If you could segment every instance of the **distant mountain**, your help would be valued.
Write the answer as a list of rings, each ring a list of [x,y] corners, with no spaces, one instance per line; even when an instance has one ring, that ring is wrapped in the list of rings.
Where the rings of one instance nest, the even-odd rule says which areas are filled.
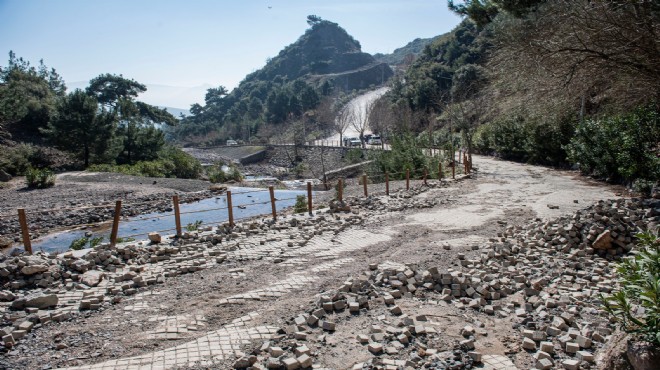
[[[190,115],[190,111],[185,109],[176,108],[163,106],[159,106],[159,108],[167,110],[170,114],[174,115],[176,118],[180,118],[181,115],[186,116]]]
[[[210,84],[205,84],[191,87],[175,86],[156,84],[145,84],[147,91],[139,95],[138,99],[146,103],[157,106],[166,108],[171,107],[178,107],[173,109],[177,112],[174,116],[178,117],[178,109],[188,116],[189,113],[187,108],[196,103],[203,103],[205,95],[208,89],[212,87]],[[76,81],[67,83],[68,92],[77,89],[84,89],[89,85],[89,81]]]
[[[309,81],[334,82],[336,86],[345,90],[361,89],[373,85],[383,84],[392,74],[391,69],[384,63],[378,61],[370,54],[362,52],[360,43],[336,23],[322,20],[314,23],[310,29],[294,43],[286,47],[275,57],[269,60],[263,68],[247,76],[238,88],[243,88],[255,81],[271,81],[278,77],[294,80],[302,77]],[[368,73],[353,74],[348,82],[344,75],[359,71],[368,72],[376,69],[379,73],[372,74]]]
[[[223,87],[209,89],[205,97],[205,104],[195,105],[190,108],[192,114],[177,127],[175,135],[179,141],[203,143],[223,142],[227,139],[266,140],[274,134],[282,134],[292,124],[301,120],[306,113],[319,125],[319,120],[313,113],[325,97],[331,96],[338,92],[364,89],[384,84],[394,73],[388,64],[377,60],[369,54],[362,52],[360,43],[336,23],[309,16],[308,23],[311,27],[295,42],[285,47],[262,68],[246,76],[235,89],[230,92]],[[282,125],[276,129],[262,130],[263,126]]]
[[[395,49],[392,53],[388,54],[377,53],[373,57],[378,61],[383,62],[393,66],[409,65],[421,54],[426,46],[446,36],[448,34],[444,34],[430,38],[418,38],[412,41],[400,48]]]

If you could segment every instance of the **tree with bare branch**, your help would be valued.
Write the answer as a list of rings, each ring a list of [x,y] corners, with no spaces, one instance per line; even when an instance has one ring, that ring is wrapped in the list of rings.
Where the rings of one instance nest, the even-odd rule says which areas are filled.
[[[363,148],[365,147],[365,142],[364,135],[365,131],[369,128],[369,118],[373,109],[375,105],[375,101],[371,100],[366,101],[362,107],[356,106],[351,106],[353,114],[352,120],[350,121],[351,127],[359,133],[359,137]]]

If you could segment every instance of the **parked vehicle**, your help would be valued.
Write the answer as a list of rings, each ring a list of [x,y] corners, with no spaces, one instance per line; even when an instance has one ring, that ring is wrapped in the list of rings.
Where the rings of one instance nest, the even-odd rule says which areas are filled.
[[[351,137],[353,138],[343,138],[343,146],[350,147],[352,147],[361,146],[361,142],[359,138]]]
[[[360,139],[358,138],[351,138],[349,141],[349,145],[347,146],[354,147],[358,147],[362,146],[362,143]]]
[[[227,146],[231,146],[238,145],[237,141],[233,140],[227,140],[226,144]]]
[[[382,145],[382,141],[379,135],[373,135],[368,139],[367,144],[372,145]]]

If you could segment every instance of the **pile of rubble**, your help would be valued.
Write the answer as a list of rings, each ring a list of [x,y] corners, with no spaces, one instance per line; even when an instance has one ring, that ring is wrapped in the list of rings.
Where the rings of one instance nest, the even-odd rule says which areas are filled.
[[[353,369],[391,369],[408,368],[469,369],[482,358],[474,344],[483,324],[479,322],[465,327],[460,332],[464,339],[455,343],[452,351],[439,352],[431,344],[442,339],[435,329],[424,325],[426,316],[409,317],[395,301],[402,298],[424,301],[445,301],[456,307],[502,318],[509,317],[520,334],[520,343],[510,345],[510,354],[523,350],[533,353],[536,369],[549,369],[561,366],[567,369],[587,369],[593,366],[596,351],[606,345],[614,327],[600,309],[599,294],[611,292],[616,286],[614,261],[622,254],[634,248],[634,236],[637,232],[657,229],[660,218],[660,201],[631,199],[602,201],[569,217],[563,217],[550,222],[535,221],[524,227],[510,227],[496,239],[481,248],[481,253],[473,260],[459,254],[460,267],[456,269],[421,268],[401,265],[373,266],[355,278],[347,281],[337,290],[319,295],[316,304],[291,319],[283,335],[268,342],[234,363],[234,368],[269,369],[288,369],[309,368],[314,362],[315,346],[323,346],[328,334],[334,332],[338,322],[384,304],[393,318],[389,326],[372,325],[368,333],[356,335],[356,341],[367,347],[374,357],[367,362],[356,364]]]

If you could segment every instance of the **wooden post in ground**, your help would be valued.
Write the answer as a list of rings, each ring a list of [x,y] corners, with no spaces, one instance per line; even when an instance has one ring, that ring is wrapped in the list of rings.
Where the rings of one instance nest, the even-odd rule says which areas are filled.
[[[363,186],[364,192],[364,196],[367,197],[368,197],[367,177],[367,176],[365,173],[362,177]]]
[[[269,191],[270,195],[271,205],[273,220],[276,221],[277,217],[276,208],[274,191],[274,187],[272,185],[270,186],[269,187]]]
[[[427,169],[424,170],[424,174],[423,181],[424,185],[428,185],[427,183],[427,179],[428,173]]]
[[[452,179],[455,179],[455,174],[456,162],[454,161],[452,161]]]
[[[19,207],[18,212],[19,221],[21,229],[23,242],[26,253],[32,254],[32,249],[29,232],[25,210]]]
[[[438,177],[439,181],[441,180],[443,176],[442,168],[442,164],[440,161],[438,164]]]
[[[385,182],[386,196],[389,196],[389,175],[386,171],[385,173]]]
[[[174,195],[173,198],[173,203],[175,215],[176,234],[177,238],[182,236],[182,232],[180,215],[179,200],[178,195]]]
[[[309,215],[312,216],[313,203],[312,198],[312,184],[311,182],[307,182],[307,189],[308,207]]]
[[[116,244],[117,239],[118,235],[118,228],[120,220],[121,212],[121,207],[122,203],[121,200],[117,200],[116,203],[114,214],[113,223],[111,232],[110,241],[111,246],[115,246]]]
[[[343,179],[341,178],[339,178],[338,183],[338,198],[339,202],[342,202],[343,200]]]
[[[226,191],[226,195],[228,211],[228,218],[229,226],[232,227],[234,226],[233,208],[232,204],[232,200],[231,191],[227,190],[229,191]]]
[[[410,172],[410,170],[408,169],[406,169],[406,189],[408,192],[409,188]]]

